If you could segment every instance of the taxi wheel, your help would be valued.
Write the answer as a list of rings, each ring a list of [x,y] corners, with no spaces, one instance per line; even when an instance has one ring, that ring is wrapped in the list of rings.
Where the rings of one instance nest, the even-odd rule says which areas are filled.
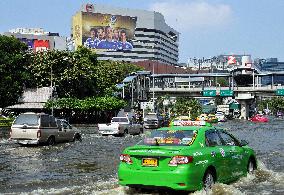
[[[54,136],[52,136],[48,138],[47,144],[48,146],[52,146],[55,145],[55,140]]]
[[[125,192],[127,195],[131,195],[135,194],[140,191],[140,189],[136,187],[129,187],[128,185],[128,189],[125,190]]]
[[[206,172],[204,176],[203,181],[204,188],[206,191],[212,188],[212,187],[215,182],[214,175],[212,171],[210,170],[206,171]]]
[[[255,169],[255,164],[253,160],[254,159],[250,159],[248,163],[247,170],[249,174],[253,174],[253,173]]]

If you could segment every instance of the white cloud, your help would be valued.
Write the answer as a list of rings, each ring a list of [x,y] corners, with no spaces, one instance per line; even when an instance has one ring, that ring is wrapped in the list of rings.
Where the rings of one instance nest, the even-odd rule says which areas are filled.
[[[150,6],[150,10],[159,12],[163,14],[165,18],[167,24],[179,30],[185,31],[189,31],[193,29],[202,29],[206,28],[217,27],[215,28],[221,27],[230,23],[232,16],[232,10],[229,5],[221,4],[210,4],[204,1],[193,1],[189,2],[185,1],[171,1],[167,2],[161,2],[155,3]]]

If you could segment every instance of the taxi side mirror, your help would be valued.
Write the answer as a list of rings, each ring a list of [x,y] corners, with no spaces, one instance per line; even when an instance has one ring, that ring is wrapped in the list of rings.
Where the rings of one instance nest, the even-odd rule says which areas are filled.
[[[240,145],[240,146],[244,146],[248,145],[248,142],[245,140],[241,140]]]

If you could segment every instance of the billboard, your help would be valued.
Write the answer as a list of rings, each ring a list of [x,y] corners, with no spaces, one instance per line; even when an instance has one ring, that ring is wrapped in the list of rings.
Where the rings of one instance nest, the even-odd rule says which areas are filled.
[[[99,50],[110,50],[115,51],[122,50],[133,50],[132,40],[134,39],[134,35],[136,26],[136,22],[137,18],[135,17],[116,15],[96,13],[82,12],[82,24],[81,28],[82,32],[82,45],[92,49]]]
[[[34,40],[34,48],[36,52],[41,51],[45,51],[50,49],[49,40]]]
[[[29,50],[32,50],[34,47],[34,39],[20,38],[18,38],[19,40],[27,45]]]

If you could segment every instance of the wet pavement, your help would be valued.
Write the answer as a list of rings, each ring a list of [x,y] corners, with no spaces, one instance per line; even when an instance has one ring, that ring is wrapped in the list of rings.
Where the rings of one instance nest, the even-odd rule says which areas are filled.
[[[100,194],[104,195],[111,194],[133,194],[127,187],[122,187],[117,184],[117,169],[119,162],[119,156],[122,150],[126,147],[137,143],[143,135],[121,137],[105,136],[100,136],[95,125],[79,125],[75,126],[83,131],[83,141],[59,144],[52,146],[28,147],[23,147],[13,144],[8,141],[8,129],[0,129],[0,194]],[[249,175],[231,184],[216,184],[210,193],[211,194],[284,194],[284,119],[271,118],[268,123],[254,123],[246,121],[234,120],[223,123],[217,125],[225,128],[238,138],[247,140],[252,148],[256,151],[259,162],[259,169],[253,175]],[[167,192],[151,191],[145,192],[135,192],[135,194],[163,194]],[[191,194],[207,194],[203,191],[198,191]]]

